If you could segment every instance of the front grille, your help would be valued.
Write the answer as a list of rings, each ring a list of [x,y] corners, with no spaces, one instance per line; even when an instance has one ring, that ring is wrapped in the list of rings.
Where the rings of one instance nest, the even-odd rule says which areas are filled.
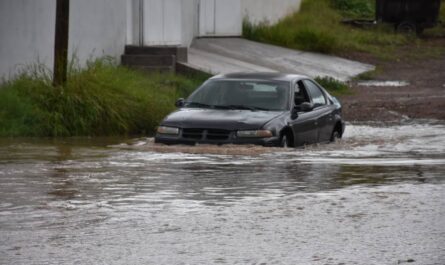
[[[203,135],[204,131],[204,129],[183,129],[182,137],[184,138],[193,139],[201,139]]]
[[[225,140],[229,139],[230,135],[230,131],[229,130],[217,129],[212,129],[184,128],[182,132],[182,137],[187,139],[204,140]]]
[[[208,130],[207,131],[207,139],[212,140],[226,140],[229,138],[230,132],[231,131],[226,130],[210,129]]]

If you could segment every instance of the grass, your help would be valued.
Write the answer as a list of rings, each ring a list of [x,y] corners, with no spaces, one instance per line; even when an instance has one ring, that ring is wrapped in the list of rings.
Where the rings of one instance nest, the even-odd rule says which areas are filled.
[[[318,83],[327,90],[334,96],[346,95],[352,93],[349,86],[345,83],[331,77],[316,77],[315,80]]]
[[[413,53],[418,54],[424,52],[431,54],[431,50],[424,51],[422,47],[423,41],[413,36],[407,36],[394,33],[394,28],[389,25],[379,25],[367,28],[359,28],[341,24],[343,18],[372,18],[374,14],[374,7],[371,0],[304,0],[301,5],[300,11],[285,18],[273,25],[262,23],[254,26],[245,20],[243,24],[243,33],[244,37],[251,40],[263,42],[295,49],[331,54],[342,55],[353,52],[369,53],[382,59],[392,59],[398,55],[398,48],[407,45],[413,48]],[[442,6],[441,17],[445,17],[444,0]]]
[[[101,59],[88,63],[86,68],[70,67],[69,75],[67,83],[60,87],[53,87],[51,83],[51,76],[48,70],[39,65],[30,66],[16,78],[0,85],[0,136],[100,136],[123,135],[152,134],[155,128],[162,118],[175,108],[174,103],[177,98],[186,96],[204,81],[207,77],[195,77],[191,78],[169,74],[154,73],[149,75],[120,66],[108,59]]]
[[[343,17],[354,19],[375,19],[375,0],[331,0],[331,6],[336,9],[341,13]]]
[[[439,37],[444,38],[445,36],[445,0],[442,0],[441,3],[440,16],[439,20],[440,19],[442,23],[442,26],[440,26],[430,29],[425,30],[424,34],[425,34],[430,37]]]

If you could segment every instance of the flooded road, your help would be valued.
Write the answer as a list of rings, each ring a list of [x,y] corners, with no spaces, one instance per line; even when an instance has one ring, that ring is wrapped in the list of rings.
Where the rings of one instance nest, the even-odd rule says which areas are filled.
[[[56,140],[0,139],[0,264],[336,264],[445,264],[445,123],[418,123],[380,127],[376,125],[349,125],[344,140],[335,144],[311,146],[304,149],[271,149],[256,147],[170,147],[154,146],[151,139],[62,139]]]

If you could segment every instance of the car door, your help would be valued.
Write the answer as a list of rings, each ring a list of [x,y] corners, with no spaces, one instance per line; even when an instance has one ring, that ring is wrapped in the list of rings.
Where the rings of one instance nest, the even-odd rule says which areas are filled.
[[[290,126],[292,127],[294,134],[294,142],[296,146],[315,143],[318,139],[317,118],[317,114],[313,111],[304,112],[302,111],[298,111],[298,117],[290,121]],[[295,83],[294,89],[293,102],[292,107],[294,108],[300,104],[304,102],[310,102],[310,98],[304,85],[303,81],[299,81]]]
[[[333,128],[333,113],[334,107],[329,101],[325,94],[319,86],[314,82],[308,79],[302,81],[303,82],[307,90],[312,102],[315,106],[312,112],[316,116],[317,132],[318,133],[316,142],[325,142],[330,140]]]

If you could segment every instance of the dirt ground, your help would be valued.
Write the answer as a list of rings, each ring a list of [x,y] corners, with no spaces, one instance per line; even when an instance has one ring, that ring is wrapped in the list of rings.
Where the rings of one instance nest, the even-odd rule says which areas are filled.
[[[380,60],[364,54],[350,54],[346,57],[360,61],[370,63],[376,65],[378,69],[371,80],[392,81],[405,81],[409,82],[409,86],[397,87],[368,87],[359,85],[357,80],[352,82],[352,95],[348,95],[339,97],[343,105],[344,115],[346,120],[351,122],[358,121],[377,121],[388,122],[412,119],[432,119],[445,120],[445,54],[440,55],[433,58],[414,59],[408,54],[414,52],[410,47],[406,47],[397,55],[398,59],[392,60]],[[445,39],[428,40],[428,45],[445,47]]]

